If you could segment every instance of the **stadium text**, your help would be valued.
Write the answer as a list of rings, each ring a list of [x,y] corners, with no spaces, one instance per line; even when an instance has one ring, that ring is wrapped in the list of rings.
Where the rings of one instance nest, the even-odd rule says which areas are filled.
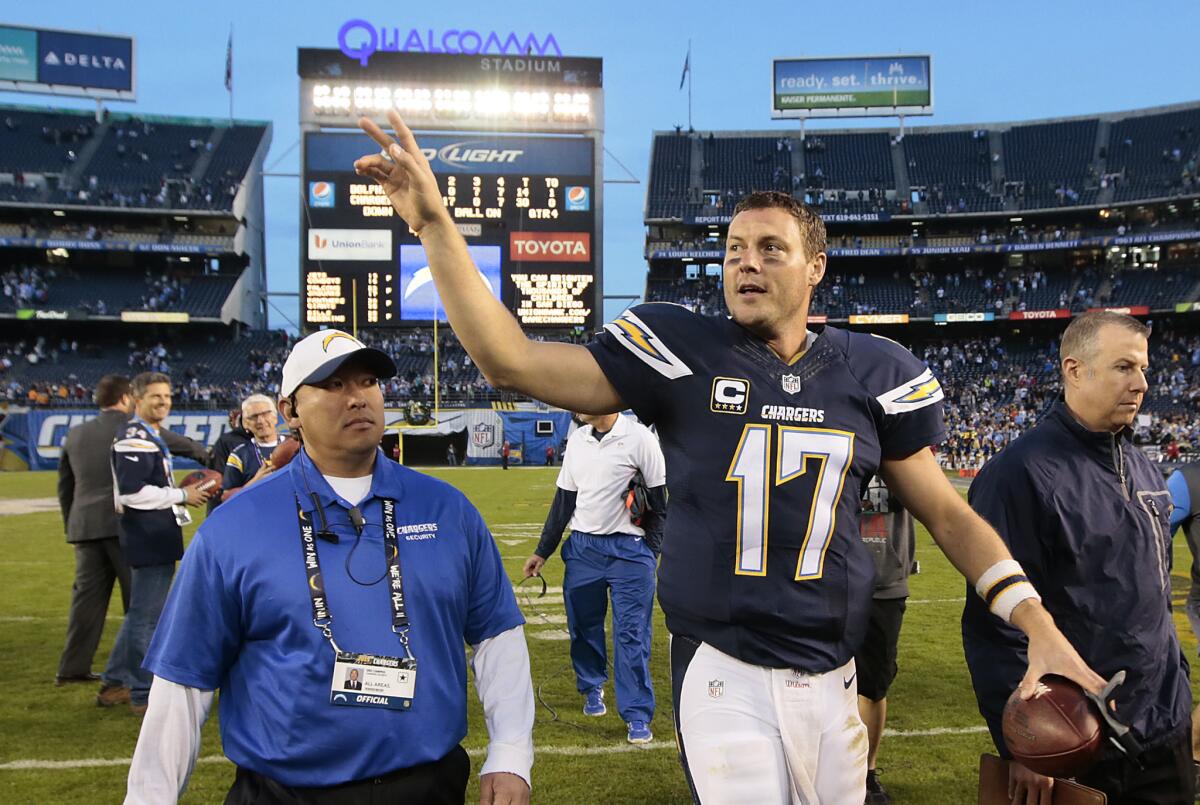
[[[468,29],[448,29],[437,34],[433,29],[409,29],[402,38],[402,29],[381,27],[377,28],[365,19],[351,19],[344,23],[338,31],[338,46],[348,58],[357,59],[364,68],[373,54],[380,51],[394,51],[463,54],[495,53],[502,54],[529,54],[562,56],[561,50],[553,34],[547,34],[540,40],[532,31],[523,39],[513,31],[505,35],[492,31],[484,33]],[[517,72],[559,72],[558,63],[533,60],[515,60],[531,62],[523,69],[516,68]],[[514,69],[511,65],[507,68],[496,65],[494,69]]]

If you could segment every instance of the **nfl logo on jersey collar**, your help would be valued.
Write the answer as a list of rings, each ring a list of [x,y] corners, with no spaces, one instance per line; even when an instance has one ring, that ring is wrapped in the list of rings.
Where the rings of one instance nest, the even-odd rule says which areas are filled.
[[[781,376],[781,386],[784,392],[794,395],[801,390],[801,377],[791,374],[785,374]]]

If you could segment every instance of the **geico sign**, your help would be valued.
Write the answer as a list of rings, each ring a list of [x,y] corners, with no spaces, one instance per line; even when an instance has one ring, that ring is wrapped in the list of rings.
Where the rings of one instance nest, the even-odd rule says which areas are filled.
[[[538,262],[590,262],[590,234],[579,232],[515,232],[510,234],[511,259],[515,261]]]

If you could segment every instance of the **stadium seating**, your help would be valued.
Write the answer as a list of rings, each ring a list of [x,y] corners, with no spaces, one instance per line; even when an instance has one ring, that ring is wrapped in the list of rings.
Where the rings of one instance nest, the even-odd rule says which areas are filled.
[[[908,134],[902,141],[907,163],[910,186],[921,188],[930,205],[930,212],[944,212],[948,204],[955,211],[976,212],[996,211],[1003,208],[1003,198],[991,189],[991,153],[987,136],[977,136],[980,130]]]
[[[43,111],[0,105],[0,202],[35,202],[140,208],[199,209],[229,209],[237,186],[245,175],[267,131],[263,124],[215,125],[211,122],[137,117],[125,114],[112,114],[99,124],[90,113],[51,110]],[[45,177],[35,186],[32,174]]]
[[[171,283],[182,292],[175,294],[154,293],[154,285],[162,279],[135,272],[98,269],[94,271],[60,271],[49,273],[43,270],[47,291],[46,300],[23,304],[7,294],[0,298],[0,312],[10,312],[18,307],[61,309],[80,309],[95,313],[97,300],[103,300],[107,315],[116,315],[123,310],[165,310],[184,311],[195,317],[217,317],[237,278],[233,276],[186,276]],[[151,297],[157,297],[153,303]]]
[[[739,196],[753,189],[778,189],[787,190],[791,188],[790,151],[779,149],[778,140],[761,137],[712,137],[703,139],[704,166],[702,174],[705,189],[733,189]]]
[[[691,140],[686,136],[679,134],[657,136],[654,141],[649,188],[649,207],[660,212],[652,217],[679,218],[683,216],[686,190],[691,167]]]
[[[1196,156],[1200,147],[1200,108],[1132,117],[1114,123],[1111,128],[1107,149],[1107,173],[1118,175],[1115,201],[1123,201],[1176,195],[1184,189],[1183,174],[1189,169],[1194,182],[1196,175]]]
[[[1163,309],[1185,301],[1191,301],[1197,298],[1197,287],[1200,282],[1200,267],[1191,266],[1184,268],[1160,271],[1143,269],[1128,269],[1117,273],[1112,282],[1112,289],[1108,304],[1120,306],[1143,305],[1156,309]]]
[[[91,113],[76,113],[28,110],[17,107],[0,107],[0,173],[40,173],[59,174],[72,165],[71,151],[77,153],[95,133],[96,123]]]
[[[827,134],[822,132],[809,138],[805,144],[807,185],[811,188],[821,187],[851,190],[894,187],[895,183],[890,152],[889,135],[883,132],[862,134]]]
[[[1120,202],[1200,193],[1200,106],[1181,110],[1104,116],[1109,126],[1107,148],[1096,150],[1101,117],[1032,124],[984,126],[972,130],[920,128],[893,142],[894,130],[853,131],[809,130],[802,142],[797,132],[750,134],[693,133],[657,133],[654,138],[647,204],[647,220],[680,219],[700,211],[699,192],[720,200],[723,210],[750,189],[789,189],[830,213],[903,212],[903,198],[894,166],[894,149],[898,148],[907,167],[908,186],[933,214],[1064,208],[1101,203],[1103,186],[1116,185],[1110,200]],[[704,157],[701,187],[694,187],[691,160],[692,142],[701,140]],[[793,155],[779,143],[803,149],[804,176],[792,176]],[[1001,146],[993,154],[992,141],[998,134]],[[876,192],[861,199],[855,191]],[[711,202],[703,214],[715,214]]]
[[[1098,120],[1092,119],[1034,125],[1015,126],[1003,133],[1005,178],[1009,182],[1023,183],[1019,195],[1021,208],[1027,209],[1088,204],[1095,200],[1099,177],[1088,175],[1093,156]]]

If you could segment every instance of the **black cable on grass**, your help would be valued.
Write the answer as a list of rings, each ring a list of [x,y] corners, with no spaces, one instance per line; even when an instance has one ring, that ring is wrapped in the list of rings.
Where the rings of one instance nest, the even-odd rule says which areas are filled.
[[[543,612],[532,610],[532,601],[546,596],[548,587],[544,576],[527,576],[516,584],[517,595],[521,598],[522,608],[536,614],[548,626],[569,636],[569,630],[550,621]],[[594,727],[561,720],[557,709],[546,700],[543,691],[544,686],[569,671],[574,671],[569,661],[563,667],[544,677],[538,682],[535,695],[538,701],[550,714],[549,723],[556,723],[590,733],[600,735],[605,734],[604,730]],[[535,585],[525,583],[536,577],[540,582],[541,588],[537,595],[532,594]],[[610,658],[606,663],[610,671],[616,673]]]

